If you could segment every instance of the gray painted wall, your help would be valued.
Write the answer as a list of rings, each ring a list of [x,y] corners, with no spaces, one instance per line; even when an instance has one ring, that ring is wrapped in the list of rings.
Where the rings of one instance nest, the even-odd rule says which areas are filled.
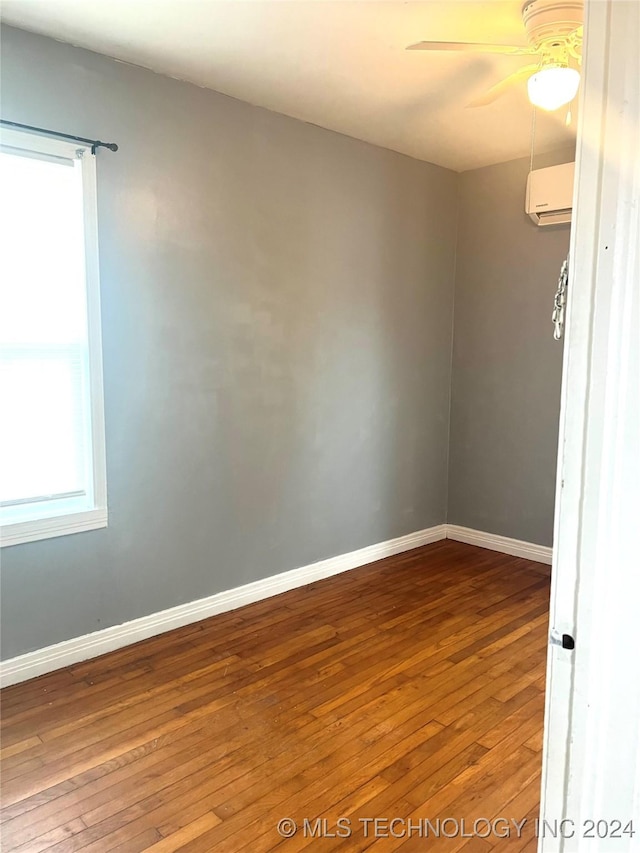
[[[550,320],[560,267],[568,252],[570,226],[538,227],[524,214],[524,195],[530,160],[525,158],[460,174],[459,221],[455,293],[448,515],[448,522],[544,545],[552,545],[554,495],[561,379],[562,344],[553,340]],[[573,160],[572,149],[535,157],[535,168]]]
[[[2,46],[2,113],[5,118],[119,142],[119,153],[99,153],[99,205],[108,479],[110,522],[108,529],[3,549],[2,652],[5,658],[445,521],[457,176],[451,172],[42,37],[5,28]]]

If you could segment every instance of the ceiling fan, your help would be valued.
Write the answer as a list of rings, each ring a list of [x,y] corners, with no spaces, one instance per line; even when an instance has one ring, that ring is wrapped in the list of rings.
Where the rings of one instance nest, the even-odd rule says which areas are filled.
[[[572,101],[577,92],[580,80],[579,68],[582,60],[583,10],[582,0],[526,0],[522,8],[522,17],[528,45],[513,45],[461,42],[422,41],[409,46],[407,50],[481,52],[518,56],[535,56],[535,62],[521,68],[489,89],[482,95],[472,101],[468,106],[475,107],[487,105],[501,96],[512,86],[527,79],[529,99],[531,103],[546,110],[555,110]]]

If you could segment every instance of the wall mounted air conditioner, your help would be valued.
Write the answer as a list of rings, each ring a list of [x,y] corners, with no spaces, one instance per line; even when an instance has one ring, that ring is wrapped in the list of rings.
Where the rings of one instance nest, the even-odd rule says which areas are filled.
[[[531,171],[528,176],[526,192],[525,211],[536,224],[541,226],[567,223],[571,222],[574,171],[575,163],[572,162]]]

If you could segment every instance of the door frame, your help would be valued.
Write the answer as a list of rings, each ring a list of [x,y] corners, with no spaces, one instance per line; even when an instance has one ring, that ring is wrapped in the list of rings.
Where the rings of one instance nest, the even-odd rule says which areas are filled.
[[[561,405],[550,622],[555,634],[575,637],[575,651],[549,645],[543,757],[541,817],[552,829],[537,842],[540,853],[599,851],[613,853],[640,849],[640,548],[636,539],[640,525],[640,156],[640,2],[633,0],[585,0],[585,48],[577,149]],[[624,821],[636,818],[634,837],[588,837],[589,821]],[[559,837],[551,834],[560,819],[567,821]]]

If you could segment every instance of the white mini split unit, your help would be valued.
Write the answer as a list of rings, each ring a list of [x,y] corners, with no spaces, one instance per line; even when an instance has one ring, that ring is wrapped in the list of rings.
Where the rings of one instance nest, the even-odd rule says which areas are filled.
[[[540,226],[571,223],[574,171],[575,163],[572,162],[532,171],[528,175],[526,192],[525,211],[536,224]]]

